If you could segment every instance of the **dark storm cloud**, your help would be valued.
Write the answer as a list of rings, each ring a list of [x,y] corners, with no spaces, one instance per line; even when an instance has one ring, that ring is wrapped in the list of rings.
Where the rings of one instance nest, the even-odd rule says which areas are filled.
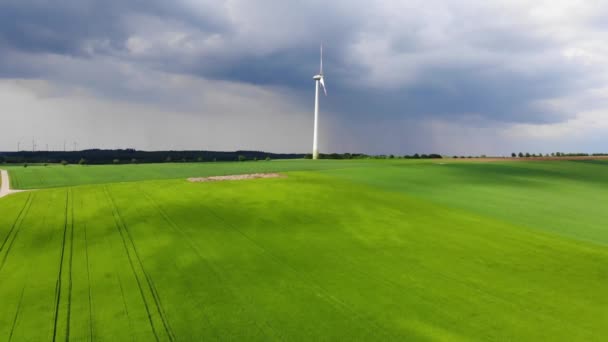
[[[582,4],[572,7],[566,0],[535,4],[517,1],[501,1],[482,3],[475,1],[349,1],[265,1],[57,0],[0,0],[0,78],[36,78],[68,84],[107,98],[179,108],[194,103],[202,90],[171,85],[171,74],[199,79],[257,86],[288,94],[295,107],[308,108],[311,104],[313,85],[312,77],[318,70],[318,44],[324,42],[326,80],[330,96],[322,99],[323,109],[339,119],[362,123],[403,119],[465,121],[478,117],[484,122],[541,124],[564,122],[574,117],[577,99],[584,98],[584,108],[596,109],[606,101],[587,93],[605,82],[602,44],[607,6]]]
[[[253,6],[245,3],[230,14],[225,7],[217,2],[199,2],[195,11],[182,2],[170,3],[162,1],[130,1],[61,0],[57,1],[10,1],[0,3],[0,50],[7,55],[12,51],[13,60],[6,58],[0,62],[0,77],[48,77],[70,82],[91,85],[101,93],[122,97],[133,96],[135,100],[145,99],[145,94],[120,87],[124,82],[110,79],[112,72],[107,74],[102,61],[96,70],[88,70],[77,62],[59,64],[49,63],[47,55],[61,55],[93,60],[109,56],[125,63],[146,66],[159,71],[196,75],[200,77],[262,85],[282,86],[299,91],[309,89],[312,75],[318,71],[318,45],[322,39],[333,53],[325,57],[327,65],[338,65],[337,60],[356,34],[357,16],[347,17],[331,11],[319,11],[319,7],[313,3],[294,6],[278,1]],[[129,37],[154,40],[156,32],[163,25],[160,29],[182,31],[194,45],[213,34],[222,38],[218,47],[189,51],[180,46],[170,49],[165,46],[153,46],[150,53],[141,55],[129,53]],[[272,30],[281,32],[278,37],[264,35]],[[245,20],[236,20],[230,16],[244,16]],[[150,94],[149,100],[157,99],[159,94]],[[252,29],[262,28],[261,32],[251,33]],[[293,39],[286,37],[289,33],[293,30]],[[39,62],[31,56],[40,56]],[[30,58],[22,59],[25,54]]]
[[[31,0],[6,0],[0,3],[0,48],[13,48],[30,52],[84,55],[94,53],[107,53],[118,50],[124,49],[124,44],[130,32],[129,22],[132,15],[145,15],[162,17],[167,20],[172,19],[189,23],[202,29],[213,31],[228,28],[211,9],[207,12],[197,16],[180,6],[175,6],[169,2],[157,0],[133,0],[129,1],[115,0],[57,0],[53,1]],[[87,42],[96,42],[96,46],[87,46]]]
[[[119,45],[125,32],[122,26],[122,14],[124,9],[118,6],[119,2],[107,1],[100,2],[88,1],[8,1],[0,2],[0,42],[4,48],[13,48],[29,52],[68,54],[83,54],[82,47],[83,42],[88,39],[104,39],[116,49]]]
[[[434,67],[425,71],[418,82],[404,87],[377,89],[353,88],[346,84],[335,85],[331,97],[324,99],[332,109],[338,113],[342,112],[348,117],[372,121],[379,116],[438,117],[456,120],[462,116],[481,116],[503,122],[551,123],[561,121],[573,114],[559,110],[543,108],[537,101],[559,96],[572,90],[576,83],[567,81],[571,77],[576,77],[576,73],[568,74],[559,71],[528,75],[506,72],[486,75],[478,70],[462,70]],[[437,83],[438,78],[441,82]]]

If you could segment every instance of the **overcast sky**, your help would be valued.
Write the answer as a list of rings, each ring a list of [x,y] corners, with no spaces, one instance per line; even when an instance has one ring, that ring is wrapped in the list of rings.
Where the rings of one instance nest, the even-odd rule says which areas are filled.
[[[326,80],[329,96],[321,98],[320,145],[321,152],[482,154],[497,155],[513,152],[608,152],[608,1],[544,0],[473,1],[427,0],[344,1],[228,0],[0,0],[0,150],[15,150],[18,142],[29,150],[35,137],[39,149],[63,149],[64,140],[70,150],[77,141],[77,148],[197,149],[218,150],[250,149],[277,152],[308,152],[312,146],[314,83],[312,77],[318,70],[318,44],[324,43]]]

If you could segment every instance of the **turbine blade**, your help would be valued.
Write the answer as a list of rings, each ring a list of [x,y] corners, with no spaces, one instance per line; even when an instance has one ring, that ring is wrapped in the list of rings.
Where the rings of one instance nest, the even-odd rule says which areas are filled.
[[[320,83],[323,89],[325,96],[327,96],[327,91],[325,86],[324,79],[322,76],[320,79]]]

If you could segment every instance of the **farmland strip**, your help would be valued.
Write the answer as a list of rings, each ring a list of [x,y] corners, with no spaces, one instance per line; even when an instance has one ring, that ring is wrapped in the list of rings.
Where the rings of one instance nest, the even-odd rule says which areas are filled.
[[[153,298],[161,316],[162,321],[166,331],[172,342],[175,338],[173,332],[166,317],[166,314],[160,298],[158,294],[154,283],[148,273],[144,269],[144,274],[150,288]],[[142,265],[142,271],[143,269],[143,263]],[[137,256],[137,251],[136,254]]]
[[[153,322],[152,315],[150,311],[148,303],[138,275],[136,271],[124,235],[121,228],[121,222],[117,216],[116,211],[116,207],[112,198],[108,190],[107,186],[104,186],[104,191],[110,202],[112,206],[112,213],[115,223],[115,225],[121,237],[129,262],[132,272],[134,276],[141,296],[145,307],[151,328],[156,340],[160,341],[159,337]]]
[[[21,210],[15,221],[11,227],[2,244],[0,247],[0,252],[6,247],[5,253],[0,264],[0,272],[5,264],[7,258],[19,232],[21,228],[22,223],[28,212],[31,207],[31,203],[33,202],[34,195],[30,194],[28,197],[24,206]]]
[[[61,288],[63,268],[63,264],[65,249],[65,245],[68,226],[68,217],[69,195],[69,190],[66,190],[64,229],[61,251],[60,256],[60,260],[58,276],[56,283],[55,296],[55,311],[54,315],[53,336],[53,341],[56,341],[57,335],[57,328],[59,312],[61,296]]]
[[[85,252],[85,258],[87,274],[88,292],[89,315],[89,330],[90,340],[93,341],[93,323],[92,302],[91,287],[90,272],[90,268],[88,250],[87,229],[87,225],[85,222],[84,227]]]
[[[115,203],[113,198],[109,192],[107,192],[112,204],[123,229],[127,233],[126,235],[133,249],[134,254],[145,277],[150,291],[158,311],[165,330],[168,336],[170,341],[174,341],[175,338],[168,321],[166,314],[156,290],[155,286],[151,278],[145,269],[145,268],[131,234],[127,226],[122,217],[118,208]]]
[[[115,273],[115,274],[117,278],[121,294],[121,298],[123,303],[123,305],[127,319],[129,323],[130,330],[133,331],[133,327],[132,322],[130,317],[126,300],[123,287],[122,285],[122,281],[119,274],[117,273]]]
[[[30,193],[27,198],[23,206],[20,211],[15,220],[4,239],[2,245],[0,245],[0,252],[2,251],[8,239],[20,218],[23,212],[28,205],[32,194]]]
[[[24,294],[25,289],[25,285],[22,289],[16,312],[14,318],[11,328],[8,341],[10,342],[12,339],[14,332],[18,319]]]
[[[192,237],[190,236],[177,224],[173,220],[159,204],[156,200],[140,187],[139,186],[139,191],[148,199],[161,215],[161,216],[168,224],[171,229],[181,235],[184,239],[186,243],[194,252],[200,260],[204,262],[211,271],[218,281],[222,282],[225,281],[218,270],[217,270],[207,258],[203,257],[200,251],[192,241]],[[241,309],[246,310],[242,303],[242,299],[235,294],[234,291],[230,290],[226,287],[222,287],[223,290],[227,292],[240,303]],[[271,331],[273,335],[280,336],[265,320],[265,326]],[[254,323],[260,332],[265,332],[255,319]],[[210,321],[205,314],[206,321],[210,324]]]
[[[286,266],[297,277],[304,282],[307,283],[318,290],[324,296],[328,303],[338,310],[348,312],[350,316],[355,317],[361,320],[366,321],[374,326],[380,331],[386,335],[391,339],[396,339],[397,337],[390,334],[374,321],[363,316],[354,309],[349,306],[349,305],[331,294],[322,286],[306,277],[299,271],[291,265],[280,258],[258,242],[219,215],[214,211],[207,207],[203,207],[205,209],[220,221],[222,222],[232,230],[236,232],[252,243],[264,253],[277,263]]]
[[[72,190],[70,187],[70,193],[71,203],[70,207],[71,217],[70,231],[71,229],[70,238],[69,263],[68,280],[68,295],[67,310],[66,341],[69,341],[70,334],[71,314],[72,294],[73,276],[72,278],[73,260],[73,251],[74,229],[74,200],[72,194]]]

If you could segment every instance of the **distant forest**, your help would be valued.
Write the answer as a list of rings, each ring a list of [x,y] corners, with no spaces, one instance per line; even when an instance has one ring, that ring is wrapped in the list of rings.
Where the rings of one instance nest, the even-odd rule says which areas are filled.
[[[234,151],[230,152],[214,151],[143,151],[132,149],[104,150],[99,149],[90,149],[79,151],[40,151],[0,152],[0,163],[29,163],[33,164],[50,163],[77,164],[112,164],[145,163],[186,162],[239,161],[248,160],[285,159],[304,158],[306,154],[286,154],[270,153],[259,151]]]
[[[149,163],[188,162],[210,162],[249,161],[283,159],[312,159],[312,154],[294,153],[272,153],[260,151],[193,151],[143,151],[132,149],[117,149],[113,150],[97,149],[89,149],[80,151],[38,151],[0,152],[0,164],[96,164],[126,164]],[[389,155],[371,155],[359,153],[333,153],[319,155],[319,159],[433,159],[450,158],[437,154]],[[544,158],[577,157],[607,157],[608,153],[564,153],[560,152],[548,154],[520,153],[511,153],[511,158]],[[489,158],[485,155],[479,156],[454,156],[451,158]],[[489,157],[493,158],[506,158],[504,157]]]
[[[0,163],[15,164],[50,164],[54,163],[71,164],[121,164],[144,163],[185,162],[244,161],[282,159],[312,159],[312,154],[284,153],[271,153],[259,151],[234,151],[230,152],[214,151],[141,151],[133,149],[119,149],[113,150],[89,149],[80,151],[34,151],[0,152]],[[320,159],[366,159],[370,158],[379,159],[408,158],[416,159],[443,158],[437,154],[418,154],[402,156],[388,155],[371,155],[356,153],[332,153],[330,154],[320,154]]]

